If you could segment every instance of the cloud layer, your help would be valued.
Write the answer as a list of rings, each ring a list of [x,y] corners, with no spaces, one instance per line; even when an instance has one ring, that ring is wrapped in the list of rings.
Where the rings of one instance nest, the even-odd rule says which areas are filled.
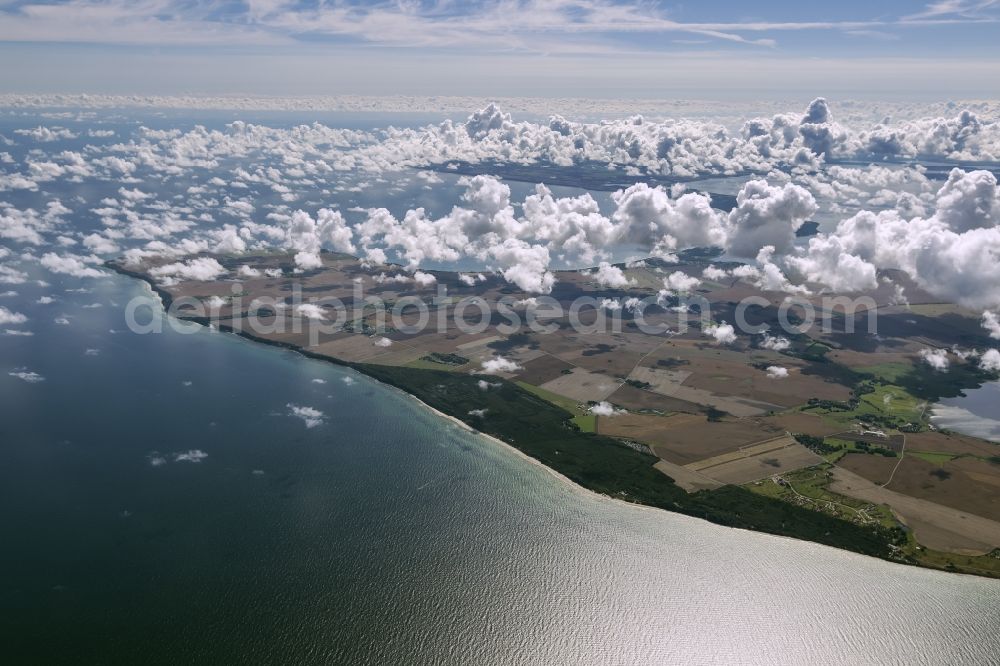
[[[425,268],[462,262],[478,269],[462,275],[464,284],[475,284],[491,272],[527,293],[550,293],[555,285],[554,266],[596,267],[590,276],[600,287],[628,290],[632,285],[626,271],[612,263],[616,247],[668,259],[687,248],[715,246],[747,264],[734,269],[709,268],[702,277],[713,281],[742,280],[765,290],[795,293],[823,290],[850,292],[875,288],[887,268],[902,271],[929,293],[981,310],[1000,309],[999,204],[996,176],[988,169],[956,168],[948,173],[891,161],[917,157],[954,162],[991,160],[1000,155],[1000,127],[995,119],[953,107],[948,115],[874,123],[838,122],[834,107],[819,97],[802,110],[752,118],[733,131],[710,121],[679,118],[653,121],[637,116],[582,123],[556,115],[544,122],[518,121],[496,105],[487,105],[463,121],[368,132],[313,124],[278,129],[236,121],[221,129],[138,129],[126,138],[110,132],[37,125],[3,141],[19,148],[18,158],[8,154],[0,188],[28,192],[36,204],[29,207],[0,202],[0,239],[11,248],[0,270],[0,283],[21,284],[29,279],[25,267],[33,262],[56,276],[95,279],[106,275],[98,264],[121,253],[130,263],[157,257],[154,275],[167,284],[181,280],[210,280],[231,275],[219,260],[204,253],[235,255],[280,248],[291,253],[298,272],[321,267],[323,249],[362,256],[378,280],[404,281],[421,289],[437,281]],[[447,176],[449,163],[471,163],[544,164],[567,170],[598,168],[633,179],[605,200],[580,191],[568,194],[543,184],[515,197],[509,184],[491,175]],[[403,187],[440,188],[445,181],[460,192],[450,209],[355,206],[342,210],[335,203],[342,195]],[[731,211],[720,210],[710,196],[688,190],[682,180],[693,176],[739,174]],[[62,183],[96,183],[112,192],[96,201],[63,201],[45,191]],[[683,274],[667,274],[662,289],[671,293],[698,289],[700,279]],[[797,235],[804,222],[825,215],[828,229],[804,242]],[[69,222],[86,215],[97,223],[84,234]],[[829,162],[877,158],[885,163],[865,167]],[[236,276],[250,279],[263,271],[244,265]],[[383,264],[400,261],[406,273]]]

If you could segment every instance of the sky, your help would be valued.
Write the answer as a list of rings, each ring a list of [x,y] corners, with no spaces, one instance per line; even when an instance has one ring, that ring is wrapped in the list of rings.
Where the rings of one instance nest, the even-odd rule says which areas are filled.
[[[930,3],[889,0],[844,0],[834,3],[720,1],[685,3],[644,0],[519,0],[358,2],[354,1],[214,0],[71,0],[67,2],[0,0],[0,91],[34,93],[328,95],[448,95],[743,98],[800,97],[821,94],[867,98],[991,98],[1000,96],[1000,0],[946,0]]]

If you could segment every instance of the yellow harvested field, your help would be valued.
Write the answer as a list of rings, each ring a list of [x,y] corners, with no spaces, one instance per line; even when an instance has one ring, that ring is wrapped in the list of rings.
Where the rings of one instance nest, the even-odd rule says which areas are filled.
[[[312,352],[326,355],[351,362],[358,362],[371,360],[375,357],[399,350],[398,348],[375,346],[373,338],[362,334],[352,334],[345,337],[333,340],[308,348]]]
[[[822,458],[803,446],[797,444],[772,451],[727,462],[702,471],[702,473],[720,482],[738,485],[812,466],[823,462]]]
[[[630,413],[612,418],[599,420],[598,433],[638,441],[649,445],[658,457],[683,466],[703,459],[734,451],[740,447],[761,441],[762,437],[774,437],[784,432],[755,420],[740,420],[708,421],[705,416],[693,414],[676,414],[668,416]]]
[[[426,350],[415,348],[398,348],[397,350],[398,345],[390,346],[387,353],[368,359],[368,362],[383,365],[404,365],[419,359],[428,354]]]
[[[785,435],[744,447],[738,450],[687,464],[686,468],[722,483],[741,484],[824,462],[821,457],[799,444],[790,436]]]
[[[455,349],[462,350],[469,350],[484,347],[490,343],[504,340],[503,336],[493,335],[484,337],[457,345]]]
[[[756,416],[774,410],[782,409],[779,406],[736,396],[720,395],[704,389],[694,388],[683,384],[693,374],[687,370],[674,370],[646,367],[636,367],[630,375],[629,379],[650,384],[650,390],[659,394],[697,404],[712,407],[738,417]]]
[[[700,490],[720,488],[724,484],[687,468],[664,460],[660,460],[653,466],[658,470],[670,477],[676,484],[689,493],[696,492]]]
[[[685,466],[689,469],[698,471],[736,460],[758,455],[779,449],[795,444],[794,438],[784,435],[742,447],[738,450],[704,459]]]
[[[782,410],[781,406],[733,396],[726,396],[718,395],[706,390],[681,386],[674,393],[672,397],[694,403],[709,406],[740,418],[764,414],[768,412]]]
[[[667,396],[672,396],[677,389],[691,376],[692,372],[684,370],[671,370],[647,367],[637,367],[629,374],[629,379],[650,384],[649,390]]]

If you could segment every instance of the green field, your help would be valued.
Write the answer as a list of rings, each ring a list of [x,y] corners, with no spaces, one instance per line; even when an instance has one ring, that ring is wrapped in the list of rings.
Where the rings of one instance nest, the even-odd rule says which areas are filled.
[[[874,392],[862,395],[858,409],[859,414],[883,414],[895,417],[909,423],[917,423],[922,419],[925,405],[925,401],[916,398],[903,389],[897,386],[887,384],[876,386]]]
[[[857,373],[870,375],[890,383],[895,383],[912,371],[913,367],[911,364],[903,363],[885,363],[867,366],[858,366],[850,368]]]
[[[596,431],[597,416],[593,414],[582,414],[584,415],[574,416],[571,420],[582,432],[591,433],[597,432]]]
[[[931,463],[939,465],[961,457],[957,454],[906,450],[906,455],[913,456]]]
[[[829,437],[824,439],[827,445],[838,447],[838,450],[822,455],[828,462],[835,463],[848,453],[854,453],[876,455],[885,455],[891,457],[895,457],[891,449],[885,446],[852,440],[833,437]]]
[[[522,381],[515,381],[517,386],[573,414],[584,414],[578,402],[570,398],[565,397],[542,388]]]
[[[845,403],[827,402],[809,405],[801,409],[823,416],[828,421],[846,429],[853,426],[859,421],[867,421],[877,426],[889,429],[897,429],[907,425],[923,427],[925,423],[925,409],[926,401],[918,398],[902,387],[865,379],[856,386],[854,399]]]

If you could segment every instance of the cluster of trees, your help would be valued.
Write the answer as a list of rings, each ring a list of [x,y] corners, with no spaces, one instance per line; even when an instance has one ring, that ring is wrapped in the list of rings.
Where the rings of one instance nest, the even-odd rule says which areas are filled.
[[[896,457],[897,453],[893,450],[882,447],[876,446],[864,441],[859,440],[854,443],[856,448],[859,450],[869,454],[880,455],[887,457]]]
[[[794,437],[799,443],[816,453],[822,455],[832,453],[841,449],[841,446],[826,443],[825,438],[806,434],[795,434]]]
[[[806,434],[795,434],[794,437],[799,443],[818,454],[823,455],[843,450],[844,446],[840,444],[828,443],[825,438]],[[854,447],[860,452],[888,457],[895,457],[899,454],[892,450],[884,447],[877,446],[861,440],[854,441]]]

